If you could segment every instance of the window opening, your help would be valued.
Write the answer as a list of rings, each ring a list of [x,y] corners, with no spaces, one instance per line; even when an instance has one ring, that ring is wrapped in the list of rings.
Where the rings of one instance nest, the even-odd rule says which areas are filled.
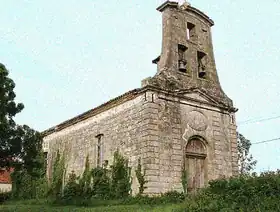
[[[188,22],[187,25],[187,40],[189,40],[193,41],[195,37],[195,25],[191,23]]]
[[[198,51],[197,54],[198,70],[198,74],[199,78],[206,79],[206,62],[207,62],[206,60],[207,58],[205,53]]]
[[[44,153],[44,162],[47,167],[48,152],[44,152],[43,155]]]
[[[98,167],[102,165],[101,162],[101,141],[103,134],[99,134],[101,135],[96,136],[98,140],[97,143],[97,153],[96,162]]]
[[[185,73],[187,72],[187,62],[185,58],[185,53],[187,49],[187,47],[183,45],[179,44],[178,47],[178,63],[179,71]]]

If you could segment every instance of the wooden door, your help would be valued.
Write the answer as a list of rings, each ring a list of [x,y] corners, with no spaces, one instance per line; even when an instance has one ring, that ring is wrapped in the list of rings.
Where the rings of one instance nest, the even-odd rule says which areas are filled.
[[[205,174],[206,170],[205,169],[206,157],[206,153],[204,145],[201,140],[195,139],[194,139],[189,141],[187,146],[186,149],[186,162],[185,164],[186,166],[188,186],[188,191],[192,192],[204,187],[205,183]]]

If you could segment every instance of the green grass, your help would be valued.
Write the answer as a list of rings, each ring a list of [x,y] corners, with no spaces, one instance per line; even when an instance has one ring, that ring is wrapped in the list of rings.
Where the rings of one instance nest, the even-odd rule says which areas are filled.
[[[175,209],[179,207],[179,205],[166,205],[159,206],[135,205],[130,205],[108,206],[92,207],[58,206],[51,206],[41,201],[37,202],[34,200],[31,201],[8,202],[0,206],[0,211],[3,212],[145,212],[172,212],[174,208]]]

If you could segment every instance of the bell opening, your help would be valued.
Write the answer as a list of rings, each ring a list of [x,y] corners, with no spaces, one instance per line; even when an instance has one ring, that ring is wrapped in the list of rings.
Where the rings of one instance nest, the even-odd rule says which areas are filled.
[[[204,71],[200,71],[199,74],[199,78],[201,78],[205,79],[206,77],[206,72]]]
[[[186,63],[187,65],[186,61],[182,60],[179,60],[179,71],[185,73],[187,72]]]

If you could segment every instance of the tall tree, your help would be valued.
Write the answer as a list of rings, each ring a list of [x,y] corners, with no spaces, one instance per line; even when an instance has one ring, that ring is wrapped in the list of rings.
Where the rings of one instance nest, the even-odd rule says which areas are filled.
[[[237,132],[237,143],[238,153],[238,157],[239,173],[243,175],[245,174],[249,174],[254,168],[257,162],[250,153],[251,142],[247,139],[241,134]]]
[[[17,125],[14,119],[16,115],[22,111],[25,106],[21,103],[16,103],[15,99],[16,95],[14,91],[15,85],[14,81],[8,77],[9,73],[5,66],[0,63],[0,168],[14,168],[12,176],[12,181],[13,185],[12,188],[13,197],[20,198],[33,198],[42,196],[46,190],[45,165],[42,149],[42,138],[39,132],[32,129],[26,125]]]
[[[16,103],[15,100],[16,95],[14,91],[15,85],[14,81],[8,77],[9,72],[4,65],[0,63],[0,167],[6,167],[10,166],[12,159],[18,157],[21,150],[21,144],[20,146],[21,141],[17,135],[18,133],[18,129],[16,124],[14,120],[15,115],[22,111],[25,106],[21,103]]]
[[[5,66],[0,63],[0,168],[13,166],[18,165],[23,166],[29,173],[34,172],[33,167],[41,168],[42,164],[42,139],[40,133],[32,129],[26,125],[21,126],[16,124],[14,117],[23,110],[24,106],[22,103],[16,103],[15,99],[16,95],[14,91],[15,85],[14,81],[8,77],[9,73]]]

